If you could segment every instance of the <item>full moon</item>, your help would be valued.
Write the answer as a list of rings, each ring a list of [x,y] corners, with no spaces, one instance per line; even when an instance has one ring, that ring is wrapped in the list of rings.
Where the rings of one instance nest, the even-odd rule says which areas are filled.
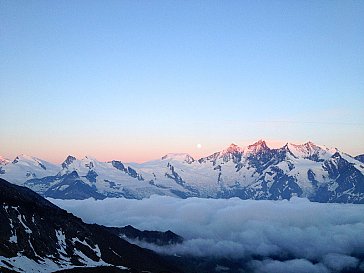
[[[202,146],[201,144],[197,144],[196,146],[199,150],[200,148],[201,150]]]

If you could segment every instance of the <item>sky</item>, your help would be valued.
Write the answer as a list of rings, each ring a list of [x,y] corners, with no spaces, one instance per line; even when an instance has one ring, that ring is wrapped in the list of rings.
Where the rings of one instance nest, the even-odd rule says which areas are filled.
[[[157,158],[169,152],[186,152],[195,157],[206,156],[233,143],[243,146],[264,138],[272,146],[288,142],[297,143],[312,141],[320,145],[338,148],[353,155],[364,153],[364,9],[364,1],[131,1],[16,1],[0,0],[0,102],[1,108],[0,155],[11,159],[20,153],[29,154],[53,162],[62,162],[69,153],[78,157],[91,155],[103,161],[115,159],[139,162]]]

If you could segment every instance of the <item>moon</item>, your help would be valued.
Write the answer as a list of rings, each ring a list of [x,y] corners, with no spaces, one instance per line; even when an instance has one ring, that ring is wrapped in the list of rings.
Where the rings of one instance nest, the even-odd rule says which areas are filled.
[[[196,145],[197,149],[201,149],[202,147],[202,145],[200,144],[198,144]]]

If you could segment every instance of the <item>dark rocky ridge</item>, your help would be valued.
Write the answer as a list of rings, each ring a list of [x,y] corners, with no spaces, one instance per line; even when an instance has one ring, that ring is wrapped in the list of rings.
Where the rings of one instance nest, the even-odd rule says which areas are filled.
[[[161,246],[177,244],[183,243],[184,239],[180,236],[176,234],[169,230],[165,232],[157,231],[150,231],[146,230],[142,231],[135,228],[129,225],[124,227],[119,228],[115,227],[104,227],[109,231],[114,234],[122,238],[125,236],[129,239],[142,241],[147,243],[154,244]]]
[[[364,154],[359,155],[355,156],[355,159],[363,163],[364,163]]]

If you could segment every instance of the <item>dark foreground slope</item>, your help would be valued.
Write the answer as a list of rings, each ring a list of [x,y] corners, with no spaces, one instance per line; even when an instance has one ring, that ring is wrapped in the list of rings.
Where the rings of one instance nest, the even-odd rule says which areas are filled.
[[[59,208],[28,188],[16,186],[0,178],[0,267],[4,272],[7,268],[19,272],[32,272],[32,267],[43,272],[48,272],[63,268],[70,268],[76,266],[105,266],[109,265],[126,267],[135,272],[145,271],[156,272],[180,272],[161,257],[153,252],[129,243],[108,231],[103,226],[86,224],[79,218]]]

